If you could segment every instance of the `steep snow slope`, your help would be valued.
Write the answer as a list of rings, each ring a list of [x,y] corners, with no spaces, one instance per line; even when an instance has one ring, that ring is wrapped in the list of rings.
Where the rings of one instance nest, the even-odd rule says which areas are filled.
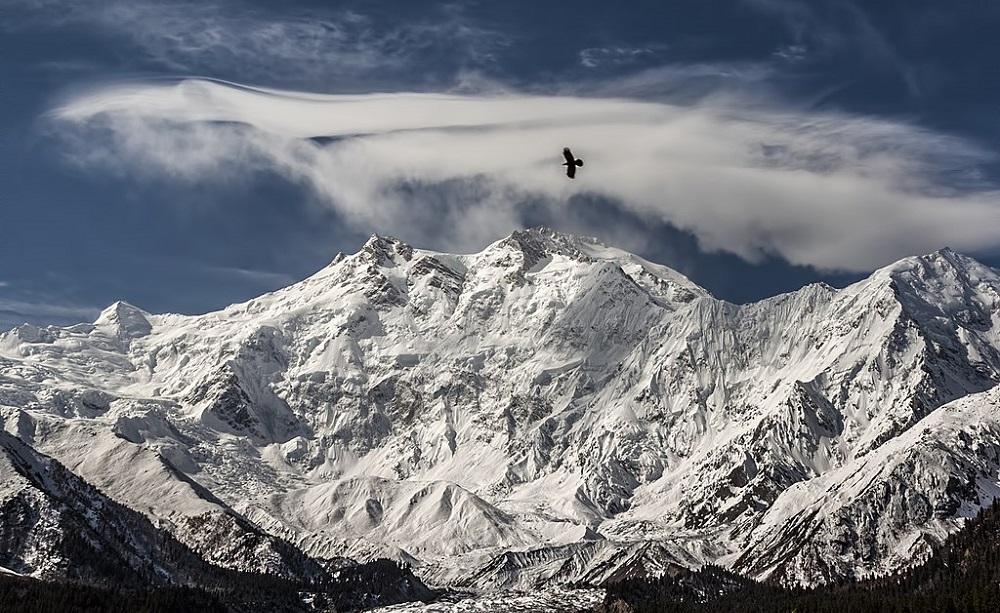
[[[956,400],[932,412],[907,431],[878,448],[815,479],[796,484],[784,491],[766,512],[736,568],[760,576],[775,576],[788,582],[874,577],[921,559],[926,553],[928,543],[939,542],[965,518],[1000,495],[1000,387]]]
[[[161,584],[182,583],[206,570],[204,562],[163,531],[157,530],[143,515],[115,503],[50,458],[40,455],[15,437],[0,431],[0,561],[4,567],[18,574],[30,574],[46,578],[65,578],[99,583],[123,581],[139,584]]]
[[[884,512],[886,500],[849,486],[855,473],[897,461],[900,443],[945,403],[977,393],[974,411],[989,414],[1000,367],[1000,278],[995,271],[948,250],[900,261],[841,291],[818,285],[743,307],[716,300],[677,272],[588,239],[537,229],[515,233],[475,255],[448,255],[419,250],[393,239],[374,236],[357,255],[342,256],[300,284],[202,316],[153,315],[119,302],[93,323],[64,328],[23,326],[0,336],[0,403],[8,428],[116,497],[148,514],[197,549],[214,549],[226,529],[198,518],[222,518],[241,535],[261,528],[322,557],[390,555],[413,564],[432,580],[486,589],[606,578],[719,560],[759,575],[808,582],[891,569],[921,554],[998,481],[995,471],[974,488],[967,487],[968,461],[946,461],[934,453],[912,454],[893,487],[907,500],[933,482],[952,503],[859,526],[852,541],[838,541],[834,524]],[[947,440],[961,457],[988,458],[997,444],[987,432],[931,429],[928,448]],[[275,549],[258,533],[260,559]],[[835,541],[846,543],[833,562],[828,554]]]
[[[302,580],[321,574],[320,568],[300,551],[265,532],[241,516],[183,472],[182,468],[191,470],[183,446],[191,441],[172,426],[162,405],[113,400],[99,419],[62,418],[45,411],[1,410],[8,415],[7,429],[23,441],[61,460],[65,466],[112,498],[144,513],[160,527],[168,530],[205,560],[222,567],[248,572],[262,572]]]

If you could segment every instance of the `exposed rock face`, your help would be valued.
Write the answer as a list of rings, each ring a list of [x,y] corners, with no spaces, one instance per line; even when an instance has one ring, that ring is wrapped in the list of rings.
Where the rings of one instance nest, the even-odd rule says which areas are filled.
[[[591,240],[538,229],[515,233],[475,255],[429,253],[381,236],[294,286],[202,316],[150,315],[122,303],[109,308],[94,325],[17,329],[0,336],[0,402],[8,431],[149,516],[199,551],[218,541],[187,528],[202,517],[229,517],[209,533],[243,532],[262,567],[294,567],[258,529],[322,558],[390,556],[411,564],[427,579],[485,589],[598,579],[717,562],[760,577],[808,583],[889,571],[912,562],[997,492],[1000,444],[995,385],[1000,379],[1000,277],[997,272],[949,250],[898,262],[841,291],[819,284],[743,307],[719,301],[678,273]]]

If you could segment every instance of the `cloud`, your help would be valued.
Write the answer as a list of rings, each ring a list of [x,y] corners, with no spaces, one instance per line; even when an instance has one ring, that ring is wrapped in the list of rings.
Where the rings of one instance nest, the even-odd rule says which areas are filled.
[[[773,79],[779,75],[772,64],[760,62],[698,62],[665,64],[615,76],[563,84],[558,93],[573,96],[620,98],[663,101],[689,105],[700,104],[720,98],[730,102],[733,91],[739,93],[741,105],[764,103],[771,104],[776,97]]]
[[[800,62],[808,59],[853,56],[870,65],[875,65],[894,73],[905,85],[912,96],[919,96],[922,88],[916,77],[916,68],[905,58],[887,36],[875,25],[866,12],[850,0],[814,2],[799,0],[742,0],[748,5],[783,22],[794,42],[775,50],[774,57],[791,62]]]
[[[152,62],[175,73],[233,75],[256,81],[306,83],[334,82],[341,89],[355,81],[378,81],[372,74],[379,74],[385,79],[413,73],[411,68],[430,57],[455,70],[473,70],[491,65],[497,52],[509,44],[509,37],[479,26],[465,17],[459,5],[446,5],[427,11],[422,18],[395,20],[385,24],[372,16],[345,9],[320,7],[288,9],[253,7],[231,0],[196,2],[188,0],[9,0],[18,13],[0,25],[0,30],[20,28],[87,28],[88,32],[128,40],[139,52],[136,59]]]
[[[0,297],[0,333],[24,323],[43,324],[55,323],[60,324],[69,324],[94,321],[100,312],[100,309],[71,305],[55,302],[38,302],[29,300],[11,299]]]
[[[787,62],[800,62],[804,60],[808,57],[808,49],[805,45],[797,44],[790,45],[784,45],[775,50],[772,55],[774,57]]]
[[[257,270],[223,266],[208,266],[203,269],[211,275],[217,275],[224,278],[234,278],[243,280],[264,286],[278,288],[290,285],[299,279],[289,274],[276,272]]]
[[[663,47],[662,45],[637,47],[623,46],[592,47],[581,50],[579,54],[581,65],[587,68],[594,68],[610,66],[615,67],[625,66],[642,61],[648,61],[656,58]]]
[[[703,250],[731,252],[753,262],[777,254],[794,264],[853,271],[866,270],[903,256],[949,245],[966,252],[1000,247],[1000,193],[974,170],[996,160],[994,154],[959,139],[902,123],[840,114],[747,105],[737,98],[719,98],[692,105],[585,96],[398,94],[324,95],[253,88],[200,79],[170,84],[133,84],[102,88],[74,98],[51,114],[62,136],[79,139],[81,147],[70,147],[79,162],[178,180],[207,181],[263,170],[277,172],[309,189],[318,203],[330,207],[358,228],[396,234],[413,242],[449,243],[454,248],[475,248],[521,224],[527,212],[542,207],[550,217],[572,216],[574,197],[604,198],[642,219],[671,225],[694,234]],[[559,165],[562,146],[568,145],[587,162],[575,181],[566,180]]]

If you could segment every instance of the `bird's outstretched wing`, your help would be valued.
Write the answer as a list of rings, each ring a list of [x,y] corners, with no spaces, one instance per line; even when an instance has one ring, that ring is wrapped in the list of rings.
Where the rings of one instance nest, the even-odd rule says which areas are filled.
[[[576,165],[571,163],[566,165],[566,173],[569,178],[575,178],[576,170]]]
[[[568,147],[564,147],[563,152],[564,157],[569,167],[573,167],[575,164],[575,159],[572,153]]]

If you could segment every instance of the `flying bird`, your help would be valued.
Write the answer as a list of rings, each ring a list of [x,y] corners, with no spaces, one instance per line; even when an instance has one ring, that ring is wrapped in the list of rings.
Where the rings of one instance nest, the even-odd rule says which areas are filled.
[[[568,177],[571,179],[575,178],[576,171],[576,167],[582,167],[584,163],[582,159],[576,159],[568,147],[564,147],[563,151],[563,155],[566,160],[567,161],[562,164],[567,167],[566,172]]]

